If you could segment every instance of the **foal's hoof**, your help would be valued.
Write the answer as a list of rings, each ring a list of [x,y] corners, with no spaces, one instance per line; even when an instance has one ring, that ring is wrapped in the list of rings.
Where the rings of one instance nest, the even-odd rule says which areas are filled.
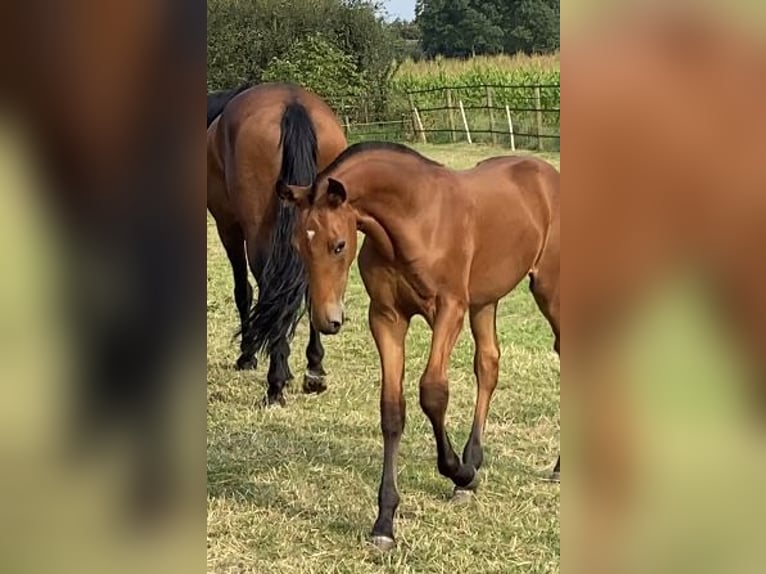
[[[306,394],[320,394],[327,390],[327,385],[325,381],[325,375],[324,371],[308,371],[304,374],[303,391]]]
[[[257,359],[254,357],[249,357],[242,354],[237,360],[235,366],[235,370],[253,370],[257,368]]]
[[[396,544],[393,538],[383,535],[373,535],[370,540],[371,544],[375,547],[382,552],[388,552],[395,548]]]

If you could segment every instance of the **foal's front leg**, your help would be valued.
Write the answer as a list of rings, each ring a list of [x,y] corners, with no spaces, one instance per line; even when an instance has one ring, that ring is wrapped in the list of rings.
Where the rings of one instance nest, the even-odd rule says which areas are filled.
[[[380,403],[381,427],[384,443],[384,453],[383,468],[378,499],[379,511],[371,535],[373,543],[382,550],[390,550],[395,544],[393,530],[394,515],[399,503],[399,496],[396,484],[396,461],[399,445],[405,422],[405,404],[402,386],[404,374],[404,344],[410,319],[389,308],[381,308],[371,305],[369,315],[369,323],[380,357],[382,376]]]
[[[432,424],[437,450],[437,464],[439,472],[444,476],[450,478],[459,490],[474,488],[478,475],[472,465],[464,464],[455,452],[446,431],[445,420],[449,396],[447,370],[450,356],[461,330],[465,313],[465,306],[454,302],[449,302],[440,306],[433,328],[433,335],[428,365],[420,381],[420,405]]]

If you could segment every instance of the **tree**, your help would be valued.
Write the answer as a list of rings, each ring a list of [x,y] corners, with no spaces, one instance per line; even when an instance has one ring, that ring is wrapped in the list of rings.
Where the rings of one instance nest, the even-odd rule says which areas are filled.
[[[265,70],[274,59],[283,57],[296,43],[318,33],[354,61],[355,72],[363,76],[374,93],[379,94],[384,91],[381,85],[386,83],[391,74],[396,53],[396,44],[392,33],[382,20],[378,2],[374,0],[208,0],[208,90],[227,89],[246,82],[261,82]]]
[[[503,52],[513,53],[518,52],[534,53],[555,51],[559,46],[560,0],[418,0],[416,7],[416,22],[422,31],[422,42],[425,53],[431,57],[439,54],[456,57]]]
[[[342,97],[362,94],[365,89],[365,82],[357,70],[353,57],[345,53],[330,41],[319,34],[315,34],[295,43],[284,55],[273,58],[261,77],[263,81],[288,81],[297,83],[323,96],[331,101],[339,101]]]
[[[407,21],[398,18],[387,25],[391,33],[396,40],[396,45],[397,59],[402,60],[407,59],[420,60],[425,56],[422,46],[422,33],[419,26],[413,21]]]
[[[508,53],[524,52],[529,53],[544,53],[556,51],[560,46],[560,0],[515,0],[513,9],[506,12],[505,17],[505,26],[507,31],[505,39],[505,48]]]

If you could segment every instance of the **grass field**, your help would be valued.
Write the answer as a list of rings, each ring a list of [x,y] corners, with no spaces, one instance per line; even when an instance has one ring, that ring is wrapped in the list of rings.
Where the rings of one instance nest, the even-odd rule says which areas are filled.
[[[302,396],[298,378],[289,393],[287,408],[262,410],[258,405],[265,388],[265,364],[255,372],[237,372],[232,368],[238,349],[231,339],[237,325],[229,267],[212,222],[208,217],[208,415],[208,572],[307,573],[488,573],[515,572],[527,574],[559,572],[559,486],[539,479],[554,461],[558,450],[559,392],[559,363],[552,349],[552,335],[524,283],[501,303],[497,321],[502,354],[500,377],[485,436],[485,459],[480,490],[471,506],[455,507],[448,502],[452,484],[437,473],[432,431],[418,404],[418,380],[427,358],[430,333],[422,320],[415,320],[407,341],[406,383],[407,423],[400,451],[398,480],[401,502],[395,527],[399,547],[385,556],[365,543],[377,512],[377,491],[382,459],[378,409],[379,376],[378,357],[366,323],[367,297],[354,264],[346,299],[349,321],[338,336],[324,338],[329,390],[321,396]],[[451,359],[448,425],[454,445],[461,451],[469,430],[474,404],[473,347],[466,327]],[[509,153],[501,148],[459,146],[419,146],[422,153],[454,167],[466,167],[485,157]],[[303,323],[294,342],[291,366],[296,375],[303,372],[307,329]],[[543,157],[558,166],[557,154]]]

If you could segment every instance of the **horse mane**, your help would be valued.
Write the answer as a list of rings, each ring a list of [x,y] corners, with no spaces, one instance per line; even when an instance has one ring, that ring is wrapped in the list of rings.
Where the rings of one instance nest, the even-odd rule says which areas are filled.
[[[285,340],[290,340],[304,311],[308,284],[304,266],[292,242],[298,215],[296,205],[278,200],[277,211],[267,255],[260,275],[258,299],[252,310],[243,333],[243,343],[250,352],[273,354]],[[317,175],[317,135],[307,109],[297,100],[293,100],[286,107],[282,117],[280,146],[282,150],[282,163],[279,179],[291,185],[311,185]]]
[[[442,164],[428,158],[417,151],[403,144],[389,142],[370,141],[357,143],[349,147],[345,150],[324,170],[320,176],[330,172],[337,168],[351,158],[366,152],[377,151],[388,151],[396,153],[405,154],[417,158],[426,164],[440,167],[444,167]]]

